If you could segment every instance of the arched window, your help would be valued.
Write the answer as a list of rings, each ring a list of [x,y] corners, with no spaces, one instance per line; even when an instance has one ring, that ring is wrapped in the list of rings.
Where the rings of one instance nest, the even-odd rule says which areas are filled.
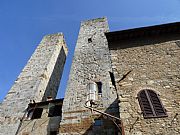
[[[138,94],[138,100],[140,104],[141,109],[143,113],[144,118],[152,118],[157,117],[155,118],[160,117],[167,117],[166,111],[165,110],[158,96],[153,90],[145,89],[146,90],[141,90]]]

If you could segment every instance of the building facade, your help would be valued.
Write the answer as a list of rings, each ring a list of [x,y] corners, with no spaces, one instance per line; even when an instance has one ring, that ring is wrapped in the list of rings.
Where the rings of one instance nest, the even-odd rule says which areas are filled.
[[[174,23],[110,32],[108,26],[107,18],[99,18],[82,22],[79,33],[71,69],[64,99],[55,99],[59,83],[67,53],[67,49],[62,34],[52,35],[45,37],[16,81],[0,107],[1,121],[0,134],[15,135],[37,135],[41,134],[56,135],[54,134],[63,135],[120,135],[180,135],[180,40],[180,22]]]
[[[167,24],[161,25],[122,31],[116,32],[112,32],[105,34],[108,40],[113,70],[114,75],[115,73],[116,84],[118,91],[119,101],[120,117],[123,123],[125,134],[130,135],[134,134],[143,135],[176,135],[180,134],[180,114],[179,116],[180,108],[180,50],[179,46],[180,40],[180,23],[173,23],[171,24]]]

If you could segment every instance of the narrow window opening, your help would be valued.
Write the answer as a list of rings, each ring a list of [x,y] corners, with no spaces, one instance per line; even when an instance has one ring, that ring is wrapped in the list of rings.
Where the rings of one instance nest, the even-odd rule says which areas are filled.
[[[58,132],[56,131],[50,131],[50,135],[57,135]]]
[[[102,82],[96,82],[96,83],[98,87],[98,94],[102,94]]]
[[[111,72],[109,72],[112,84],[113,85],[115,86],[115,78],[113,73]]]
[[[37,119],[41,118],[42,112],[43,112],[43,108],[33,108],[29,110],[27,115],[27,119],[30,119],[28,120],[33,119]]]
[[[88,38],[88,43],[91,43],[92,42],[92,38]]]
[[[55,106],[52,106],[49,108],[49,112],[48,117],[61,116],[62,112],[62,106],[60,105],[53,105]]]

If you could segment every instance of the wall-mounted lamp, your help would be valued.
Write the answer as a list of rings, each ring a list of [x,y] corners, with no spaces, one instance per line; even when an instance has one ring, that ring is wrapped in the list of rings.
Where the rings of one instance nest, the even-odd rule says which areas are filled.
[[[87,86],[87,99],[86,106],[91,106],[91,108],[94,104],[95,106],[98,100],[98,87],[97,83],[93,82],[90,82]]]

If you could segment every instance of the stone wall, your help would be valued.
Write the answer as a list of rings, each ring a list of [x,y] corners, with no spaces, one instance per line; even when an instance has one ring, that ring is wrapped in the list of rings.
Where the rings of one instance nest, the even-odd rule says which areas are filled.
[[[59,124],[61,120],[61,116],[51,116],[50,118],[49,114],[53,113],[49,111],[49,108],[53,106],[54,105],[58,105],[62,106],[62,102],[59,101],[59,102],[54,103],[50,102],[54,100],[52,100],[50,101],[42,102],[36,103],[33,108],[39,108],[43,109],[42,113],[40,118],[32,119],[28,117],[28,111],[26,114],[26,118],[25,116],[23,120],[22,118],[22,122],[18,132],[18,135],[51,135],[52,133],[53,132],[57,132],[58,134]],[[61,112],[61,110],[58,111]]]
[[[44,37],[40,44],[37,48],[25,67],[20,74],[12,87],[5,98],[0,108],[0,134],[5,135],[11,135],[15,134],[19,125],[20,121],[22,118],[28,105],[28,104],[34,100],[36,102],[40,102],[46,100],[46,96],[51,96],[55,99],[59,84],[59,83],[62,73],[67,53],[67,49],[64,40],[63,36],[60,32],[59,34],[48,35]]]
[[[113,71],[115,75],[120,103],[120,116],[122,120],[124,127],[126,135],[180,135],[180,71],[180,49],[178,45],[179,41],[176,39],[180,39],[180,35],[176,34],[177,35],[171,35],[151,37],[140,38],[132,40],[131,39],[112,43],[114,47],[110,50],[112,62]],[[137,97],[138,92],[143,89],[151,89],[155,91],[159,96],[167,112],[168,117],[160,118],[154,118],[144,119]],[[122,79],[125,74],[126,76]]]
[[[63,105],[63,116],[62,121],[60,125],[60,133],[63,134],[105,134],[109,133],[110,134],[116,132],[115,127],[111,120],[103,120],[103,125],[95,129],[93,122],[95,118],[102,117],[102,115],[98,113],[91,113],[91,111],[85,108],[85,104],[87,96],[87,86],[91,81],[98,82],[102,82],[102,95],[99,95],[99,105],[97,109],[111,113],[114,115],[117,114],[118,109],[116,103],[117,105],[116,96],[116,91],[112,85],[111,80],[109,73],[111,70],[111,65],[109,51],[107,41],[104,32],[108,32],[108,26],[106,18],[97,18],[99,19],[90,20],[82,22],[75,50],[75,52],[71,69],[68,83],[64,100]]]

